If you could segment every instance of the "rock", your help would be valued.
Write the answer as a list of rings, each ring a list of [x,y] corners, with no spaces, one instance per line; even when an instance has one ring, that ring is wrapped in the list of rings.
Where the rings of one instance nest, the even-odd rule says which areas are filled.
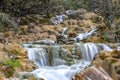
[[[35,64],[31,61],[27,59],[23,58],[25,59],[19,59],[19,60],[21,64],[21,70],[24,71],[33,71],[31,70],[35,69]]]
[[[84,18],[87,20],[89,20],[93,17],[99,16],[97,14],[90,12],[89,12],[85,14]]]
[[[28,30],[28,25],[22,25],[24,26],[20,26],[19,29],[19,30],[23,30],[24,31]]]
[[[2,74],[3,73],[6,78],[12,77],[13,76],[15,71],[13,67],[8,65],[9,66],[3,66],[1,69]]]
[[[0,63],[8,60],[9,58],[7,53],[5,52],[0,51]]]
[[[0,80],[5,80],[5,77],[1,76],[1,73],[0,75]]]
[[[33,62],[31,62],[31,61],[27,59],[27,51],[23,48],[17,43],[10,43],[6,46],[6,50],[9,54],[10,59],[15,60],[19,60],[20,63],[19,68],[21,68],[22,71],[30,71],[34,69],[35,68],[35,64],[34,66]],[[28,63],[29,63],[29,64],[28,65]]]
[[[4,44],[0,43],[0,50],[1,52],[4,48]]]
[[[27,55],[27,51],[23,48],[17,43],[9,43],[6,47],[6,51],[7,51],[11,54],[18,56],[26,57]]]
[[[92,36],[90,37],[87,39],[86,38],[86,42],[90,42],[99,43],[103,43],[104,42],[101,38],[101,37]]]
[[[120,51],[116,50],[112,50],[114,51],[102,51],[99,53],[100,54],[96,56],[94,60],[92,65],[100,66],[111,76],[113,80],[120,80],[119,73],[120,62],[119,64],[120,59],[119,61],[120,55]]]
[[[102,67],[91,66],[91,67],[80,73],[75,75],[76,76],[72,79],[75,80],[113,80],[104,70]]]
[[[5,38],[6,37],[12,37],[16,34],[15,33],[14,31],[7,31],[3,34]]]

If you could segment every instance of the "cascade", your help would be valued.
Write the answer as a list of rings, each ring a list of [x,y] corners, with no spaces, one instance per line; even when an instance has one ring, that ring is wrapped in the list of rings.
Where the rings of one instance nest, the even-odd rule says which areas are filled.
[[[27,48],[28,54],[28,59],[32,60],[36,65],[38,67],[48,66],[49,65],[47,56],[46,51],[42,48]]]
[[[107,45],[102,43],[98,43],[98,46],[102,48],[101,50],[111,51],[114,50]],[[118,47],[119,46],[116,47],[119,51]]]
[[[35,77],[39,79],[50,80],[71,80],[74,75],[78,72],[82,71],[90,64],[94,57],[99,51],[100,50],[98,46],[94,43],[76,43],[72,45],[41,45],[38,46],[38,44],[24,45],[26,49],[28,52],[28,58],[33,61],[38,68],[35,70],[31,72],[26,73],[25,75],[30,74],[34,75]],[[68,66],[67,64],[67,60],[68,62],[69,60],[73,60],[74,63]],[[103,45],[103,49],[109,49],[104,43]],[[30,45],[31,47],[31,45],[35,47],[33,48],[29,48]],[[77,57],[78,59],[78,60],[76,59]],[[67,47],[69,48],[64,48]],[[62,54],[62,58],[61,56]],[[75,59],[77,60],[74,60]]]
[[[83,56],[82,54],[83,59],[87,60],[88,61],[92,61],[94,57],[99,51],[97,45],[96,45],[93,43],[85,43],[83,46],[82,52]]]
[[[103,50],[112,51],[112,49],[108,46],[104,44],[102,44],[103,46]]]
[[[93,29],[89,32],[87,33],[83,33],[77,34],[79,35],[72,39],[75,41],[78,41],[86,39],[90,37],[97,29]]]

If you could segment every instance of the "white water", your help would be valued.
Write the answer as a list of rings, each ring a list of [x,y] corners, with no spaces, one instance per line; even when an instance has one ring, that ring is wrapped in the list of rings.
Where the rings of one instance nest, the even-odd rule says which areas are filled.
[[[78,34],[79,35],[74,38],[73,39],[73,40],[78,41],[86,39],[90,37],[97,29],[94,29],[89,32],[87,33],[82,33]]]
[[[112,51],[113,49],[108,46],[104,44],[103,45],[103,50]]]
[[[83,45],[82,52],[83,56],[82,54],[83,59],[84,59],[88,61],[92,61],[94,57],[99,51],[98,47],[96,47],[98,46],[93,43],[86,43]]]
[[[71,80],[74,75],[78,72],[82,71],[90,64],[94,57],[99,51],[99,47],[96,44],[92,43],[80,43],[78,44],[77,45],[77,51],[79,51],[78,53],[82,54],[82,58],[78,61],[72,65],[70,66],[64,65],[65,63],[65,61],[59,57],[59,54],[60,46],[56,46],[52,45],[52,47],[50,47],[51,52],[50,55],[51,55],[53,60],[51,61],[53,61],[52,66],[49,66],[49,61],[47,55],[48,54],[45,49],[39,46],[39,48],[37,45],[37,48],[26,48],[28,52],[28,58],[33,61],[36,65],[37,67],[38,65],[38,69],[37,69],[33,71],[28,73],[34,75],[35,77],[39,79],[41,78],[45,80]],[[103,49],[110,50],[111,50],[108,46],[104,45],[102,45],[103,47]],[[26,74],[28,74],[27,72]]]
[[[27,48],[28,54],[28,59],[32,60],[35,64],[38,68],[39,67],[48,66],[49,65],[48,62],[47,58],[48,60],[46,53],[46,51],[42,48]]]
[[[102,50],[112,51],[113,49],[106,45],[107,44],[98,43],[99,46],[102,47]]]

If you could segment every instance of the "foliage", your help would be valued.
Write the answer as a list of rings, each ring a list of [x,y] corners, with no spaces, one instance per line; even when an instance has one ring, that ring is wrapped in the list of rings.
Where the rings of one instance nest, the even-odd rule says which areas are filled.
[[[18,16],[16,17],[20,16],[24,16],[30,14],[34,14],[39,13],[45,11],[47,11],[47,9],[49,5],[50,4],[48,4],[50,0],[1,0],[0,3],[0,7],[2,12],[8,13],[13,16]]]
[[[10,27],[12,27],[17,28],[17,24],[14,19],[7,14],[4,13],[0,13],[0,31],[4,31],[5,28]],[[6,27],[6,26],[7,26],[8,27]]]
[[[107,35],[108,34],[104,33],[101,35],[104,41],[108,41],[107,36]]]
[[[119,12],[120,14],[120,1],[118,0],[113,1],[115,0],[90,0],[89,2],[88,0],[89,10],[91,10],[100,15],[104,17],[104,21],[109,28],[115,19],[116,18],[120,18],[119,16],[120,16]]]
[[[20,67],[21,65],[20,61],[18,60],[14,60],[10,59],[1,63],[6,66],[8,66],[6,65],[13,66],[15,68],[16,67]]]
[[[56,5],[57,6],[63,5],[61,6],[63,6],[65,10],[74,10],[80,8],[87,8],[87,6],[84,1],[85,0],[51,0],[51,3]]]
[[[84,0],[1,0],[0,3],[0,7],[2,12],[8,13],[13,16],[18,16],[16,17],[21,16],[23,16],[31,14],[46,14],[48,17],[50,13],[55,11],[56,10],[57,10],[64,7],[65,8],[65,10],[72,9],[72,10],[75,9],[82,7],[86,7]],[[63,6],[63,7],[59,7],[62,6]]]

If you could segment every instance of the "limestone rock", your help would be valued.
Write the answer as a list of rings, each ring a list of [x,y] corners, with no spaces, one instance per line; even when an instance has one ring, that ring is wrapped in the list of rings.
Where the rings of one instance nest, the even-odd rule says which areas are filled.
[[[18,56],[26,57],[27,55],[27,51],[23,48],[17,43],[10,43],[6,46],[6,50],[11,54]]]
[[[93,62],[93,65],[100,66],[111,76],[113,80],[120,80],[119,72],[120,68],[119,70],[120,64],[119,60],[120,62],[120,51],[116,50],[112,50],[114,51],[102,51],[99,53],[100,54],[96,56]]]
[[[0,43],[0,50],[1,52],[4,48],[4,44]]]
[[[98,67],[92,66],[91,67],[80,73],[75,75],[76,76],[72,79],[75,80],[113,80],[104,70],[102,67]]]

